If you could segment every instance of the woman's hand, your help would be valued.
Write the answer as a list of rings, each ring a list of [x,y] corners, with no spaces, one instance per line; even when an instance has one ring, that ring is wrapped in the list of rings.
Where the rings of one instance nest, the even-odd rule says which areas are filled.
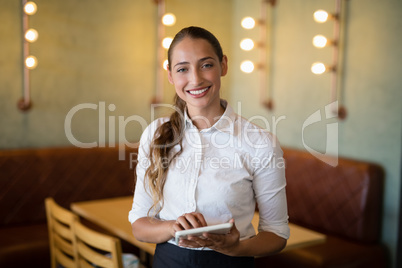
[[[179,217],[177,219],[172,225],[172,234],[173,238],[175,236],[175,232],[178,231],[196,228],[207,226],[204,216],[200,213],[192,212],[194,213],[186,213]]]
[[[233,225],[229,233],[224,235],[220,234],[204,233],[201,237],[197,236],[191,236],[187,239],[181,239],[179,243],[180,246],[194,248],[207,247],[214,250],[227,255],[232,255],[232,256],[236,255],[236,249],[239,245],[240,234],[238,230],[235,225],[233,218],[231,221]]]

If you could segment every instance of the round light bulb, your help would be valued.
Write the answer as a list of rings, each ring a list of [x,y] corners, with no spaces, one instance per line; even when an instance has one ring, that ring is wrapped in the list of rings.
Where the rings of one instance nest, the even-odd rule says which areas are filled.
[[[247,60],[242,62],[240,68],[243,72],[248,73],[249,73],[253,72],[254,68],[254,65],[252,61]]]
[[[243,18],[241,22],[241,26],[246,29],[253,29],[255,26],[255,20],[251,17],[246,17],[244,18]]]
[[[326,67],[323,63],[319,62],[315,62],[314,64],[313,62],[311,69],[312,73],[319,75],[320,74],[324,74],[322,73],[326,72]]]
[[[328,43],[328,41],[326,37],[322,35],[316,35],[315,37],[314,35],[313,41],[313,45],[318,48],[324,48]]]
[[[37,10],[37,6],[35,2],[30,1],[28,2],[24,5],[24,12],[29,15],[33,15],[35,14]]]
[[[319,23],[323,23],[327,21],[329,17],[329,15],[326,11],[322,10],[318,10],[314,12],[314,20]]]
[[[25,34],[25,39],[29,42],[35,42],[38,38],[38,32],[34,29],[28,29]]]
[[[36,68],[36,67],[38,63],[37,58],[34,56],[28,56],[25,60],[25,64],[28,69],[32,69]]]
[[[175,24],[176,20],[176,19],[175,15],[171,13],[169,13],[165,14],[162,18],[162,23],[166,26],[171,26]]]
[[[168,60],[166,59],[163,63],[163,67],[166,71],[168,68]]]
[[[164,38],[162,42],[162,46],[166,49],[168,49],[170,47],[171,43],[173,40],[173,38],[169,37],[165,37],[167,38]]]
[[[252,39],[246,38],[247,39],[243,39],[240,44],[241,49],[246,50],[244,51],[249,51],[253,49],[254,45],[254,43]]]

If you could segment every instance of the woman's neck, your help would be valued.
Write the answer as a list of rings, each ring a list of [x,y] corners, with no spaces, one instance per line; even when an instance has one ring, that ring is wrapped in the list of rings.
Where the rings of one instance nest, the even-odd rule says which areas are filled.
[[[187,111],[189,116],[191,119],[194,125],[200,130],[209,128],[213,126],[220,118],[223,114],[225,110],[223,106],[219,104],[219,106],[214,109],[209,109],[211,108],[205,109],[192,109]]]

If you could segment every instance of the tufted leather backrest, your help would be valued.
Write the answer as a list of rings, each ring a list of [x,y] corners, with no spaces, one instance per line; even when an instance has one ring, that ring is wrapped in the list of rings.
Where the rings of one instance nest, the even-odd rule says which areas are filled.
[[[62,207],[69,208],[71,202],[131,195],[134,189],[134,173],[135,161],[130,161],[130,153],[135,157],[136,149],[130,149],[125,151],[125,161],[119,160],[119,152],[117,148],[100,148],[84,149],[73,147],[69,148],[31,149],[0,151],[0,226],[41,222],[46,222],[44,202],[45,197],[53,197]]]
[[[383,188],[384,173],[382,168],[376,164],[353,160],[340,158],[336,167],[332,167],[316,158],[308,152],[285,148],[284,153],[286,164],[287,192],[289,220],[294,223],[323,233],[332,234],[362,242],[375,242],[379,240],[382,216]]]

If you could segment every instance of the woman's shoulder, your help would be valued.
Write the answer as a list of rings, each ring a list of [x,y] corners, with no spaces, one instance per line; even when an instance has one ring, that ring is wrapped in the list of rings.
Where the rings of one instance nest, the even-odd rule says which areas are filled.
[[[169,117],[161,117],[152,121],[144,130],[141,136],[142,136],[142,139],[147,139],[152,138],[158,128],[166,122],[169,121]]]
[[[239,115],[237,115],[237,121],[236,119],[237,125],[237,131],[239,131],[244,134],[244,133],[248,133],[252,137],[258,139],[264,139],[268,138],[270,139],[274,136],[270,129],[269,123],[263,120],[259,120],[262,121],[262,126],[257,124]]]
[[[279,147],[279,141],[274,133],[270,132],[270,127],[268,123],[264,121],[265,126],[258,125],[247,119],[243,117],[238,115],[237,121],[237,126],[235,126],[235,131],[242,140],[243,142],[243,146],[248,146],[255,149],[261,149],[265,148],[274,149],[271,147]]]
[[[149,127],[158,127],[165,123],[165,122],[169,121],[170,118],[168,117],[161,117],[159,118],[158,118],[152,121],[148,126]]]

